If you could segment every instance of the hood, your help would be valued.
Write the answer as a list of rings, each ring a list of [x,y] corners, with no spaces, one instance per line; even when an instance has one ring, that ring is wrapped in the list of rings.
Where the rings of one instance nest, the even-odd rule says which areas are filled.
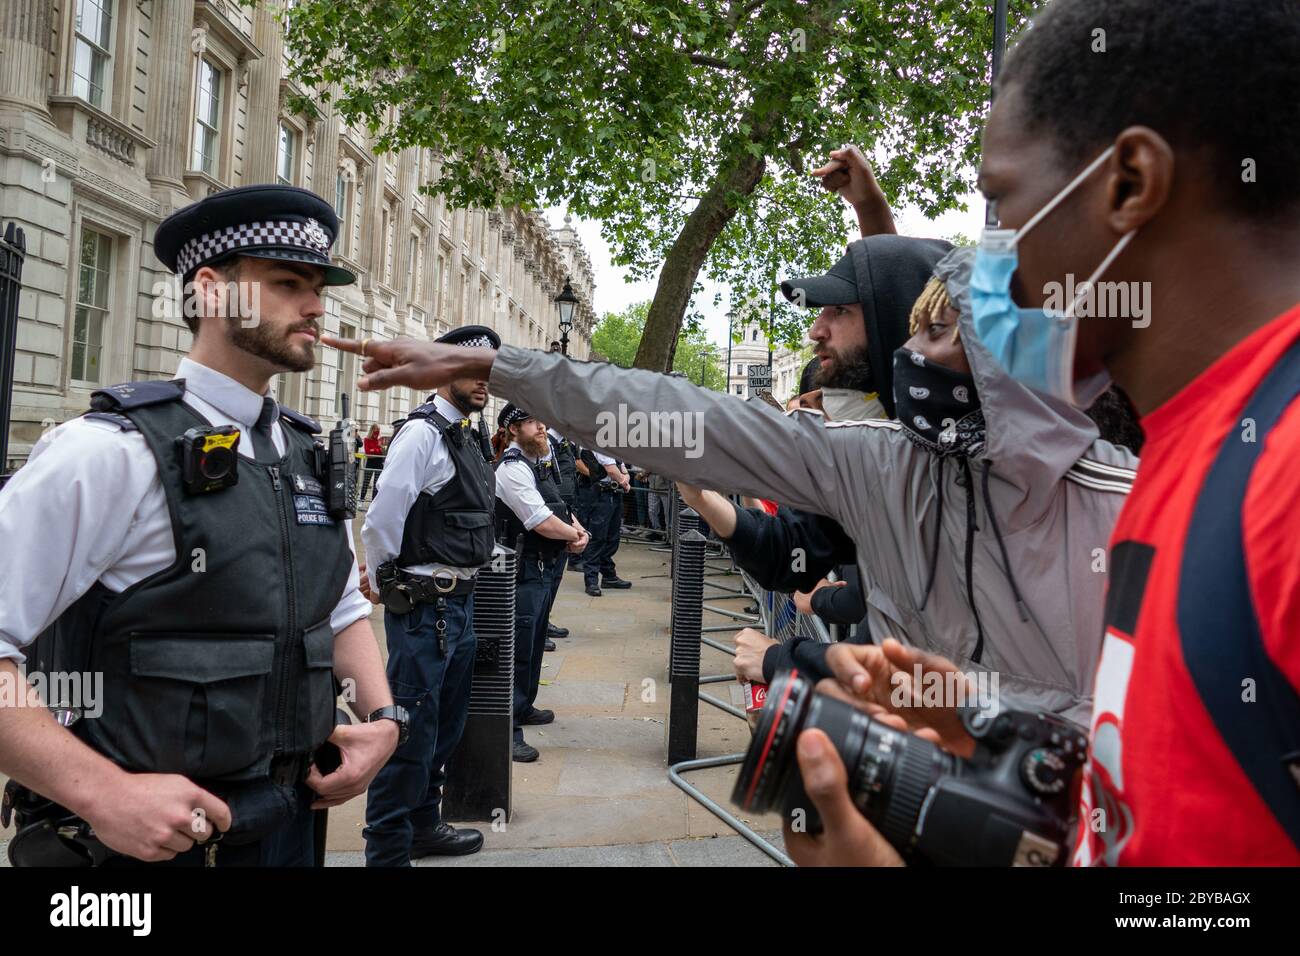
[[[859,421],[883,419],[889,418],[877,394],[850,389],[830,388],[822,388],[822,409],[830,421]]]
[[[1067,403],[1031,390],[1008,375],[979,339],[974,330],[969,287],[976,249],[959,247],[935,267],[933,274],[944,282],[950,298],[959,311],[960,335],[981,402],[987,430],[986,444],[981,456],[992,462],[994,475],[1018,488],[1023,496],[1010,515],[998,513],[1005,530],[1020,528],[1038,519],[1053,498],[1057,483],[1099,437],[1098,429],[1086,414]]]
[[[860,303],[862,307],[874,388],[878,399],[890,419],[896,417],[893,389],[893,355],[909,338],[909,318],[913,304],[921,294],[939,262],[954,248],[944,240],[922,239],[892,235],[876,235],[854,241],[847,246],[854,268]]]

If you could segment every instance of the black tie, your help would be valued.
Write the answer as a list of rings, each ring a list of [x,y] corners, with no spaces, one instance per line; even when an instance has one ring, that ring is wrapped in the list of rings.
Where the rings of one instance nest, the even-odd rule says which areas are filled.
[[[278,415],[278,406],[274,399],[268,396],[264,398],[262,410],[252,430],[252,438],[255,458],[260,461],[267,462],[278,461],[280,456],[276,450],[272,438],[271,428]]]

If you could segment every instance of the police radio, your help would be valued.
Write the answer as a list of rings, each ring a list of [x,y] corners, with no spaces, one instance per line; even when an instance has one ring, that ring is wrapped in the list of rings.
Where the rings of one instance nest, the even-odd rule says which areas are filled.
[[[181,457],[183,485],[187,493],[200,494],[218,491],[236,484],[238,479],[237,465],[238,459],[237,449],[240,436],[240,430],[232,425],[192,427],[177,440]]]
[[[328,514],[335,520],[353,519],[356,507],[356,488],[353,461],[355,450],[355,423],[349,418],[348,394],[340,396],[342,416],[329,435],[325,480]]]
[[[480,410],[478,428],[478,435],[481,452],[488,464],[492,464],[495,459],[491,441],[487,431],[487,427],[485,423],[483,414]]]

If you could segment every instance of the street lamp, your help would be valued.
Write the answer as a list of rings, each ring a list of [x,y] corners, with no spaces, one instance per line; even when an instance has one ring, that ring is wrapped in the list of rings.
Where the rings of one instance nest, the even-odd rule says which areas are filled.
[[[561,334],[560,344],[562,354],[567,355],[568,341],[568,335],[573,326],[573,316],[579,301],[571,288],[570,280],[568,276],[561,292],[554,300],[559,310],[559,327]]]

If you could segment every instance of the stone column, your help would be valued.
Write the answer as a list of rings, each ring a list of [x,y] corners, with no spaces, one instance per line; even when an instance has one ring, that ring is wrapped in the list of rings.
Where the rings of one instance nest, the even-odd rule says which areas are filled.
[[[275,183],[278,148],[278,123],[280,116],[280,85],[283,63],[283,32],[270,4],[257,5],[253,15],[253,42],[262,52],[262,56],[248,64],[249,74],[248,110],[243,173],[245,184]],[[305,136],[299,144],[300,151],[306,149]]]
[[[147,173],[149,181],[164,191],[173,190],[182,195],[174,198],[183,204],[187,200],[183,175],[188,163],[189,128],[192,121],[192,87],[195,59],[191,46],[194,0],[174,0],[168,3],[154,4],[146,123],[148,136],[157,143],[149,155]]]
[[[323,114],[317,123],[313,151],[313,178],[309,186],[333,206],[336,198],[336,177],[339,167],[340,122],[332,107],[323,107]],[[341,248],[341,242],[335,248]]]
[[[47,122],[52,121],[47,106],[47,81],[50,61],[49,48],[53,24],[53,6],[45,0],[6,0],[0,9],[0,105],[13,104],[26,111],[34,111]]]

